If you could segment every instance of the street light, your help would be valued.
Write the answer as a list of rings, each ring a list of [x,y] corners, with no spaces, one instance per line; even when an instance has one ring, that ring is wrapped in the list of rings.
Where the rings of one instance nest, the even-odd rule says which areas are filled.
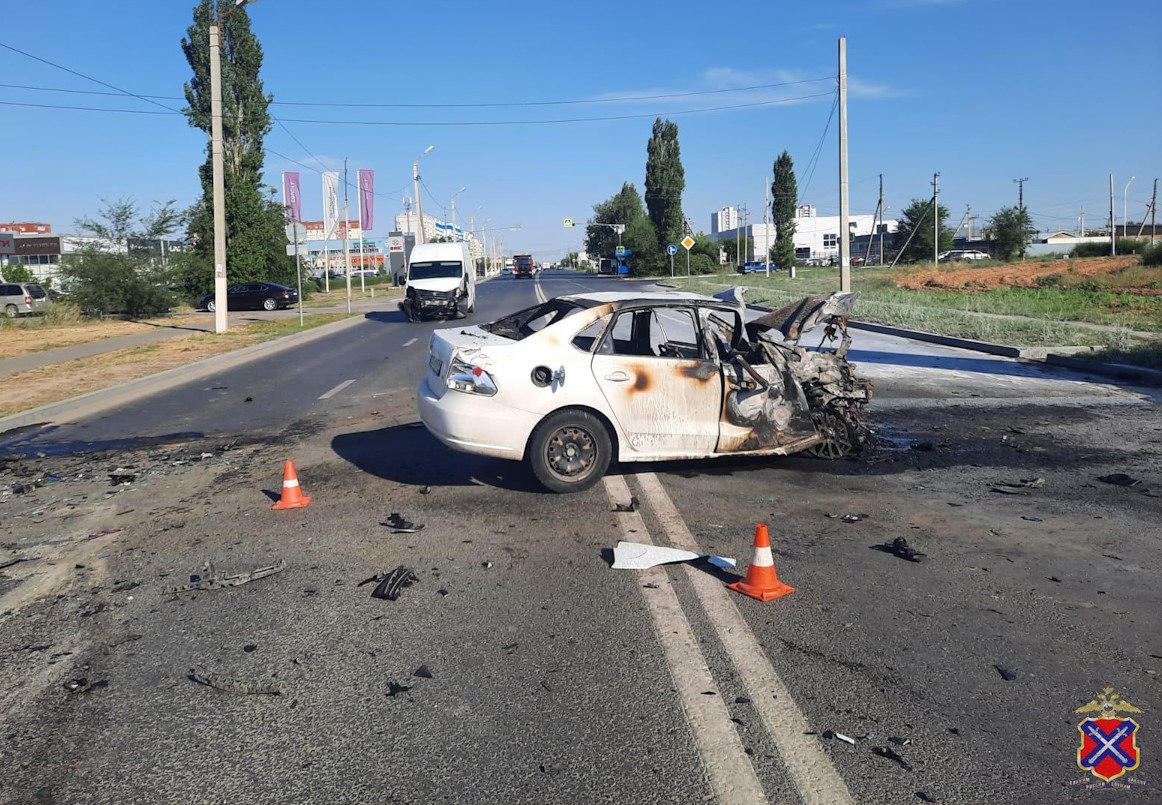
[[[418,220],[416,234],[416,245],[425,243],[426,239],[424,231],[424,222],[422,208],[422,199],[420,191],[419,159],[435,150],[435,145],[428,145],[415,159],[413,163],[413,180],[416,199],[417,212]]]
[[[232,11],[246,5],[254,0],[234,0],[234,5],[223,12],[209,26],[211,100],[211,137],[214,249],[214,281],[215,333],[224,333],[227,329],[227,294],[226,235],[224,199],[224,174],[220,45],[220,26]]]
[[[457,241],[456,232],[456,196],[466,191],[466,186],[462,186],[459,190],[452,194],[450,202],[451,212],[451,219],[452,229],[451,234],[453,242]]]
[[[1124,189],[1123,200],[1123,237],[1127,237],[1128,223],[1127,211],[1128,207],[1128,189],[1130,185],[1136,177],[1135,176],[1131,176]]]

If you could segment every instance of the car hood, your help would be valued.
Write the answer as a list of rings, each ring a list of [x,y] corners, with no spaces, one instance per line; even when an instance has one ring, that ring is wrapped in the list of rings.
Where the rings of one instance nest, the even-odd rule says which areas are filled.
[[[779,331],[787,340],[796,340],[803,334],[828,321],[833,317],[850,315],[859,296],[858,292],[836,292],[806,297],[775,311],[766,314],[748,323],[747,330],[752,336],[772,330]]]

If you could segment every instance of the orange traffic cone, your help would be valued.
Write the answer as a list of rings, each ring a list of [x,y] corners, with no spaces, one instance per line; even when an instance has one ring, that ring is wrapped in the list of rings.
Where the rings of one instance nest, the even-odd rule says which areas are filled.
[[[293,461],[287,459],[284,463],[284,476],[280,500],[271,507],[275,510],[282,510],[307,507],[311,502],[311,498],[302,494]]]
[[[795,588],[779,581],[773,561],[768,530],[766,524],[758,524],[756,528],[754,543],[755,557],[749,566],[745,579],[726,585],[731,589],[761,601],[769,601],[791,593]]]

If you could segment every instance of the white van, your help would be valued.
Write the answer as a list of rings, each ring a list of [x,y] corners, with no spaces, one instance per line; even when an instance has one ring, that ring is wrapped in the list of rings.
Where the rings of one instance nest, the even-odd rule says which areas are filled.
[[[474,312],[476,293],[475,265],[466,242],[419,244],[412,249],[408,266],[405,297],[399,306],[412,322],[428,316],[441,316],[447,318],[462,318]]]

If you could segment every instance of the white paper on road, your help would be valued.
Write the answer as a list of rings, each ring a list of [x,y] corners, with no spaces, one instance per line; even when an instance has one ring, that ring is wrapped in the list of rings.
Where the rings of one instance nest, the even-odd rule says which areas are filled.
[[[614,558],[613,569],[624,569],[643,570],[663,564],[688,561],[704,558],[716,567],[736,569],[736,559],[707,554],[696,553],[691,551],[661,546],[623,541],[619,541],[614,550]]]

